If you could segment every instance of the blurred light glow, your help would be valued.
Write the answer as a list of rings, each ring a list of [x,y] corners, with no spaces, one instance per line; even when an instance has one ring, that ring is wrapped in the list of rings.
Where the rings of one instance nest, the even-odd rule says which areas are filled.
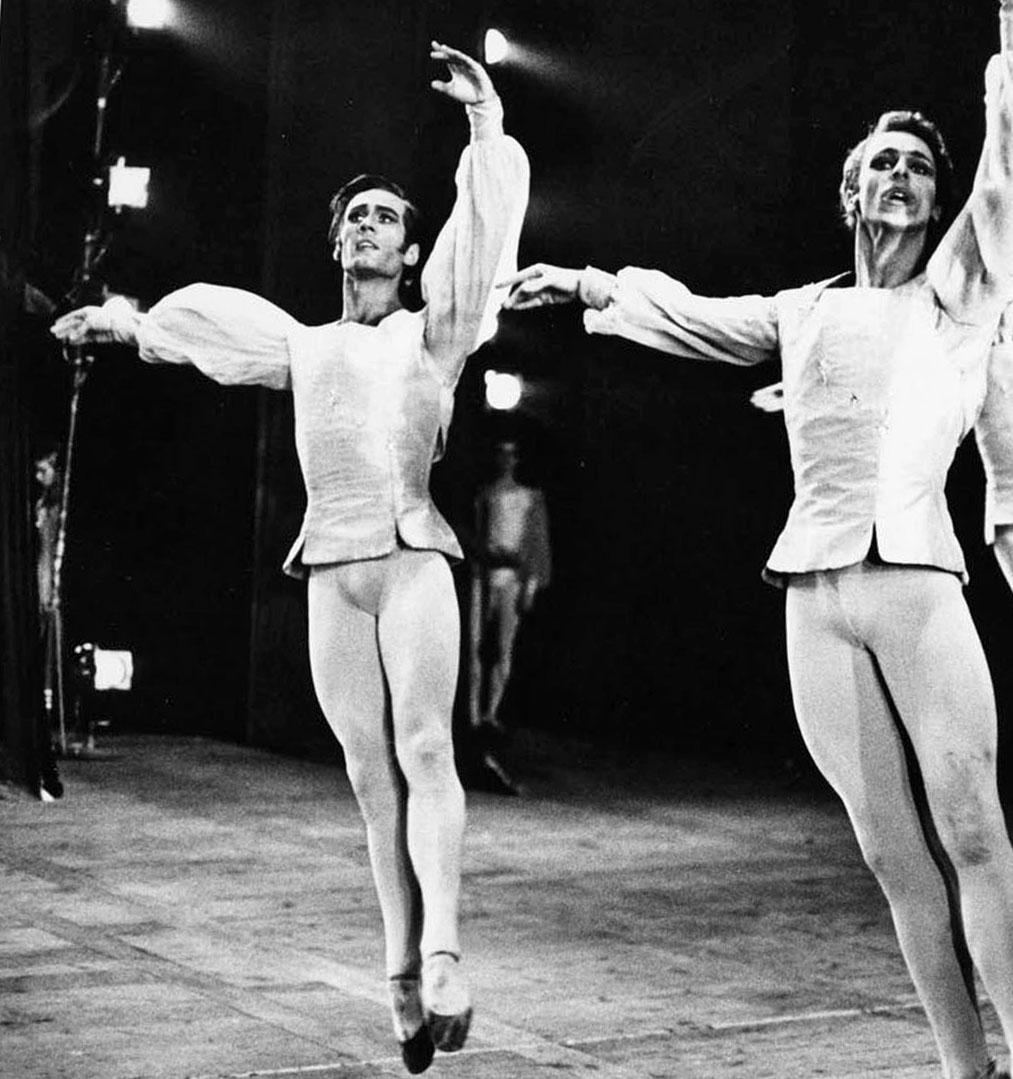
[[[172,10],[170,0],[128,0],[126,11],[128,25],[136,29],[163,29],[171,22]]]
[[[484,44],[484,54],[485,62],[490,65],[499,63],[505,60],[510,54],[510,43],[503,33],[497,29],[491,28],[485,33]]]
[[[485,383],[485,397],[488,407],[501,411],[507,411],[517,407],[520,401],[523,390],[523,380],[515,374],[487,370],[484,375]]]
[[[120,157],[115,165],[109,167],[108,206],[118,209],[123,207],[142,208],[146,207],[148,202],[148,192],[151,170],[146,167],[127,166],[124,158]]]

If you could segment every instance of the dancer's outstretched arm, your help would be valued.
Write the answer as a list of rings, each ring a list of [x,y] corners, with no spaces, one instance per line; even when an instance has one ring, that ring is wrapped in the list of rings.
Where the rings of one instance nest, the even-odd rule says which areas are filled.
[[[291,388],[288,343],[291,333],[301,326],[295,319],[267,300],[243,290],[207,284],[194,284],[169,294],[145,314],[138,313],[121,300],[112,300],[101,306],[88,305],[63,315],[51,326],[51,334],[68,346],[115,343],[137,348],[142,359],[152,363],[190,364],[223,385],[259,385],[281,390]]]
[[[654,349],[683,357],[750,365],[772,358],[778,351],[778,324],[777,305],[774,297],[754,296],[711,298],[693,294],[683,283],[659,271],[628,267],[613,275],[590,266],[580,270],[541,263],[527,267],[499,282],[509,293],[504,306],[521,311],[549,304],[580,302],[587,308],[583,321],[588,332],[621,336]]]
[[[82,346],[90,344],[121,344],[137,348],[136,330],[141,316],[126,302],[114,298],[101,305],[87,305],[71,311],[59,317],[53,324],[50,332],[59,340],[69,346]]]

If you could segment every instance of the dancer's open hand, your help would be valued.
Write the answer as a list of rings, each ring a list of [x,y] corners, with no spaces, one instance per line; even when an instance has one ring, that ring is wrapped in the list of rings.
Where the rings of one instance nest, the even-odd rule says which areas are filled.
[[[431,82],[431,88],[463,104],[479,104],[496,96],[496,91],[486,71],[479,63],[463,52],[437,42],[432,41],[430,55],[432,59],[445,62],[448,66],[450,73],[450,79],[445,81],[435,80]]]
[[[65,344],[76,345],[110,343],[136,344],[134,311],[126,302],[113,300],[103,306],[89,305],[74,310],[58,318],[50,329],[51,334]]]
[[[509,288],[510,292],[503,306],[508,309],[521,310],[549,304],[559,304],[571,302],[578,297],[580,271],[538,263],[523,269],[498,283],[496,287]]]

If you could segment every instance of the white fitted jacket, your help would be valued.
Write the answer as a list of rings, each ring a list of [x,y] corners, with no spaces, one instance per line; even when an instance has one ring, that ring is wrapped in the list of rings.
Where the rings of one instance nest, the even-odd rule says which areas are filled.
[[[394,312],[374,326],[339,322],[307,327],[267,300],[241,290],[198,283],[168,295],[140,320],[137,337],[143,360],[192,364],[219,383],[257,385],[293,392],[296,446],[308,497],[303,525],[285,563],[286,572],[301,577],[305,565],[374,558],[391,552],[398,543],[462,557],[457,539],[430,499],[429,480],[432,463],[442,454],[453,409],[453,394],[466,358],[492,335],[501,298],[492,285],[516,267],[517,247],[527,201],[529,174],[527,158],[516,141],[502,133],[502,108],[497,100],[468,109],[473,138],[462,154],[456,176],[457,200],[422,273],[423,310]]]
[[[627,268],[611,280],[590,270],[582,292],[593,304],[584,317],[588,332],[615,334],[679,356],[749,364],[781,356],[785,415],[796,494],[785,526],[767,562],[765,576],[776,582],[785,575],[848,566],[866,558],[874,537],[880,556],[888,562],[934,566],[966,577],[965,563],[946,507],[944,484],[958,444],[980,419],[989,381],[990,346],[1003,310],[1013,299],[1013,66],[1006,54],[991,59],[986,75],[986,140],[972,194],[920,275],[894,289],[843,287],[841,277],[767,296],[703,299],[661,272]],[[1008,434],[1013,436],[1013,419],[998,404],[985,415],[988,424],[1004,418]],[[1009,476],[1008,511],[1013,522],[1013,475]],[[1010,36],[1009,14],[1002,11],[1004,41]]]

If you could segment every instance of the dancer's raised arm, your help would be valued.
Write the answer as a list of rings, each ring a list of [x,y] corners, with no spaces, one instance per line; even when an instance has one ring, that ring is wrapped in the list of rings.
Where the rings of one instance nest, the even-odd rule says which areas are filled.
[[[1009,586],[1013,590],[1013,342],[1007,317],[1004,318],[989,354],[987,388],[984,406],[975,429],[976,440],[986,480],[984,533],[986,543],[991,544],[995,558]]]
[[[470,144],[463,150],[456,174],[457,197],[451,214],[438,236],[422,274],[422,293],[426,308],[425,344],[449,386],[455,385],[467,357],[496,331],[496,316],[504,296],[494,288],[497,279],[515,270],[519,239],[528,200],[529,165],[522,147],[503,131],[503,106],[487,73],[481,65],[461,51],[433,41],[431,59],[447,63],[451,78],[430,83],[433,89],[465,106],[471,129]]]
[[[999,20],[999,52],[990,59],[985,72],[985,137],[971,195],[930,258],[926,272],[942,305],[952,317],[972,321],[996,322],[1002,309],[1013,299],[1013,0],[1001,0]]]

